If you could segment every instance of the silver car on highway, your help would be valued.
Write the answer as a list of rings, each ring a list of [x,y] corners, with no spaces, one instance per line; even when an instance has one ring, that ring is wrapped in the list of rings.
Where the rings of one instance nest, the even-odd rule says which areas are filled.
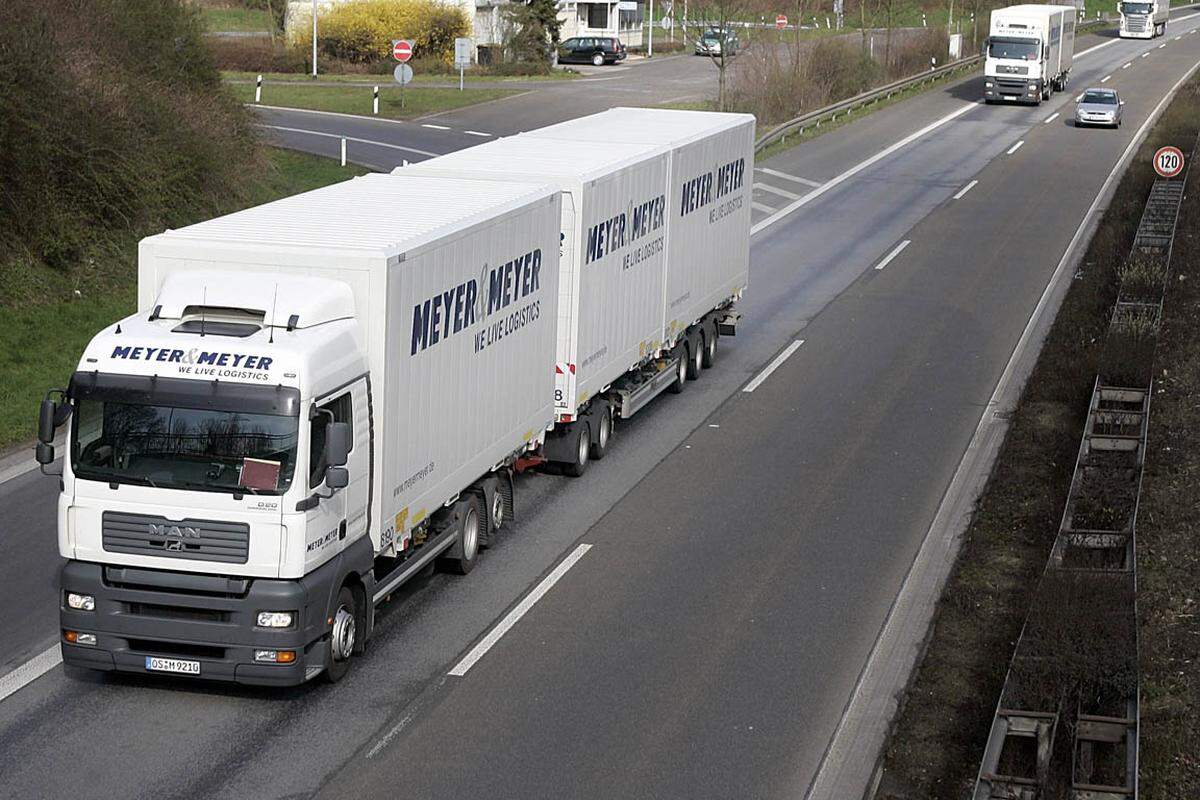
[[[1124,101],[1120,99],[1117,90],[1108,88],[1088,88],[1077,102],[1074,119],[1076,126],[1102,125],[1118,128],[1122,121]]]

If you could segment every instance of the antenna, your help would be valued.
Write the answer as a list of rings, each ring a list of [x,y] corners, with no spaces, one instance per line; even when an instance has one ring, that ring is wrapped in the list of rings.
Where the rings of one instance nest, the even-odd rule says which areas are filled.
[[[206,284],[203,288],[202,304],[201,309],[201,317],[200,336],[204,338],[205,332],[205,312],[207,300],[206,301],[207,291],[207,287]]]
[[[271,315],[271,319],[268,323],[270,327],[269,343],[273,344],[274,322],[277,305],[278,285],[276,281]]]

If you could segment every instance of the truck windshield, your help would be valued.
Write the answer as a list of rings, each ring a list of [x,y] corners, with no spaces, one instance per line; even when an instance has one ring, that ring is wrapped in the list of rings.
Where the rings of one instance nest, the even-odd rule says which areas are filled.
[[[1152,10],[1152,3],[1125,2],[1121,4],[1121,13],[1126,14],[1150,14]]]
[[[1029,60],[1037,60],[1040,50],[1040,42],[1035,39],[1027,39],[992,37],[989,41],[988,55],[993,58],[1004,59]]]
[[[235,385],[215,386],[207,382],[172,379],[149,379],[138,376],[78,376],[72,381],[73,417],[71,440],[71,467],[78,478],[112,483],[232,493],[283,494],[292,482],[297,450],[299,396],[295,389]]]

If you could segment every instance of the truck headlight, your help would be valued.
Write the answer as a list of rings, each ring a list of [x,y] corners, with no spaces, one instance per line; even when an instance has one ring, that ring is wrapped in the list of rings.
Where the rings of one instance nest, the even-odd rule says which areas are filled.
[[[91,595],[69,592],[66,599],[68,607],[75,610],[94,611],[95,606],[94,597]]]
[[[254,655],[255,662],[278,663],[293,663],[296,659],[296,652],[291,650],[255,650]]]
[[[257,618],[257,626],[268,628],[288,628],[292,626],[294,621],[294,612],[272,611],[263,611],[258,613]]]
[[[994,84],[990,81],[985,81],[985,88],[993,88]]]

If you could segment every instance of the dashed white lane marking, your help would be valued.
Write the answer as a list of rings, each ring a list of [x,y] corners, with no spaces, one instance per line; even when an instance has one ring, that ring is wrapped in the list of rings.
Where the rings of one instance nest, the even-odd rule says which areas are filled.
[[[803,345],[804,340],[794,340],[765,367],[762,371],[743,387],[742,392],[749,393],[754,391],[799,348]]]
[[[62,659],[60,645],[56,643],[49,648],[0,678],[0,701],[1,701],[43,675],[61,663]]]
[[[1111,79],[1112,75],[1111,74],[1103,77],[1100,82],[1104,83]]]
[[[754,187],[770,193],[778,195],[790,200],[794,200],[799,199],[800,195],[760,182],[755,182]]]
[[[422,127],[431,129],[440,130],[450,130],[449,126],[445,126],[425,123],[426,124],[422,124]]]
[[[1164,44],[1160,44],[1157,49],[1162,49],[1166,47],[1166,43],[1162,43]]]
[[[448,675],[460,677],[465,675],[561,578],[571,568],[591,549],[592,545],[581,543],[564,559],[490,631],[449,671]]]
[[[1060,116],[1059,112],[1055,112],[1044,120],[1044,124],[1048,124],[1052,122]]]
[[[1132,62],[1127,62],[1129,63],[1125,63],[1122,67],[1122,69],[1127,69],[1131,67],[1132,66]]]
[[[882,270],[906,248],[911,242],[911,240],[903,240],[881,261],[875,266],[875,270]]]
[[[1020,140],[1006,151],[1006,155],[1011,155],[1015,153],[1019,149],[1023,146],[1025,140]]]
[[[960,199],[975,186],[976,186],[979,180],[972,180],[962,188],[953,196],[956,200]]]
[[[752,201],[751,204],[753,209],[769,214],[774,212],[776,209],[772,207],[756,201]]]
[[[755,167],[757,171],[777,177],[792,181],[815,188],[819,188],[822,184],[820,182],[796,176],[770,168],[762,167]]]
[[[1146,53],[1141,54],[1141,58],[1145,58],[1149,56],[1151,54],[1148,52],[1144,52]]]
[[[471,130],[464,130],[463,132],[466,134],[481,137],[491,137],[492,135],[488,133]]]

